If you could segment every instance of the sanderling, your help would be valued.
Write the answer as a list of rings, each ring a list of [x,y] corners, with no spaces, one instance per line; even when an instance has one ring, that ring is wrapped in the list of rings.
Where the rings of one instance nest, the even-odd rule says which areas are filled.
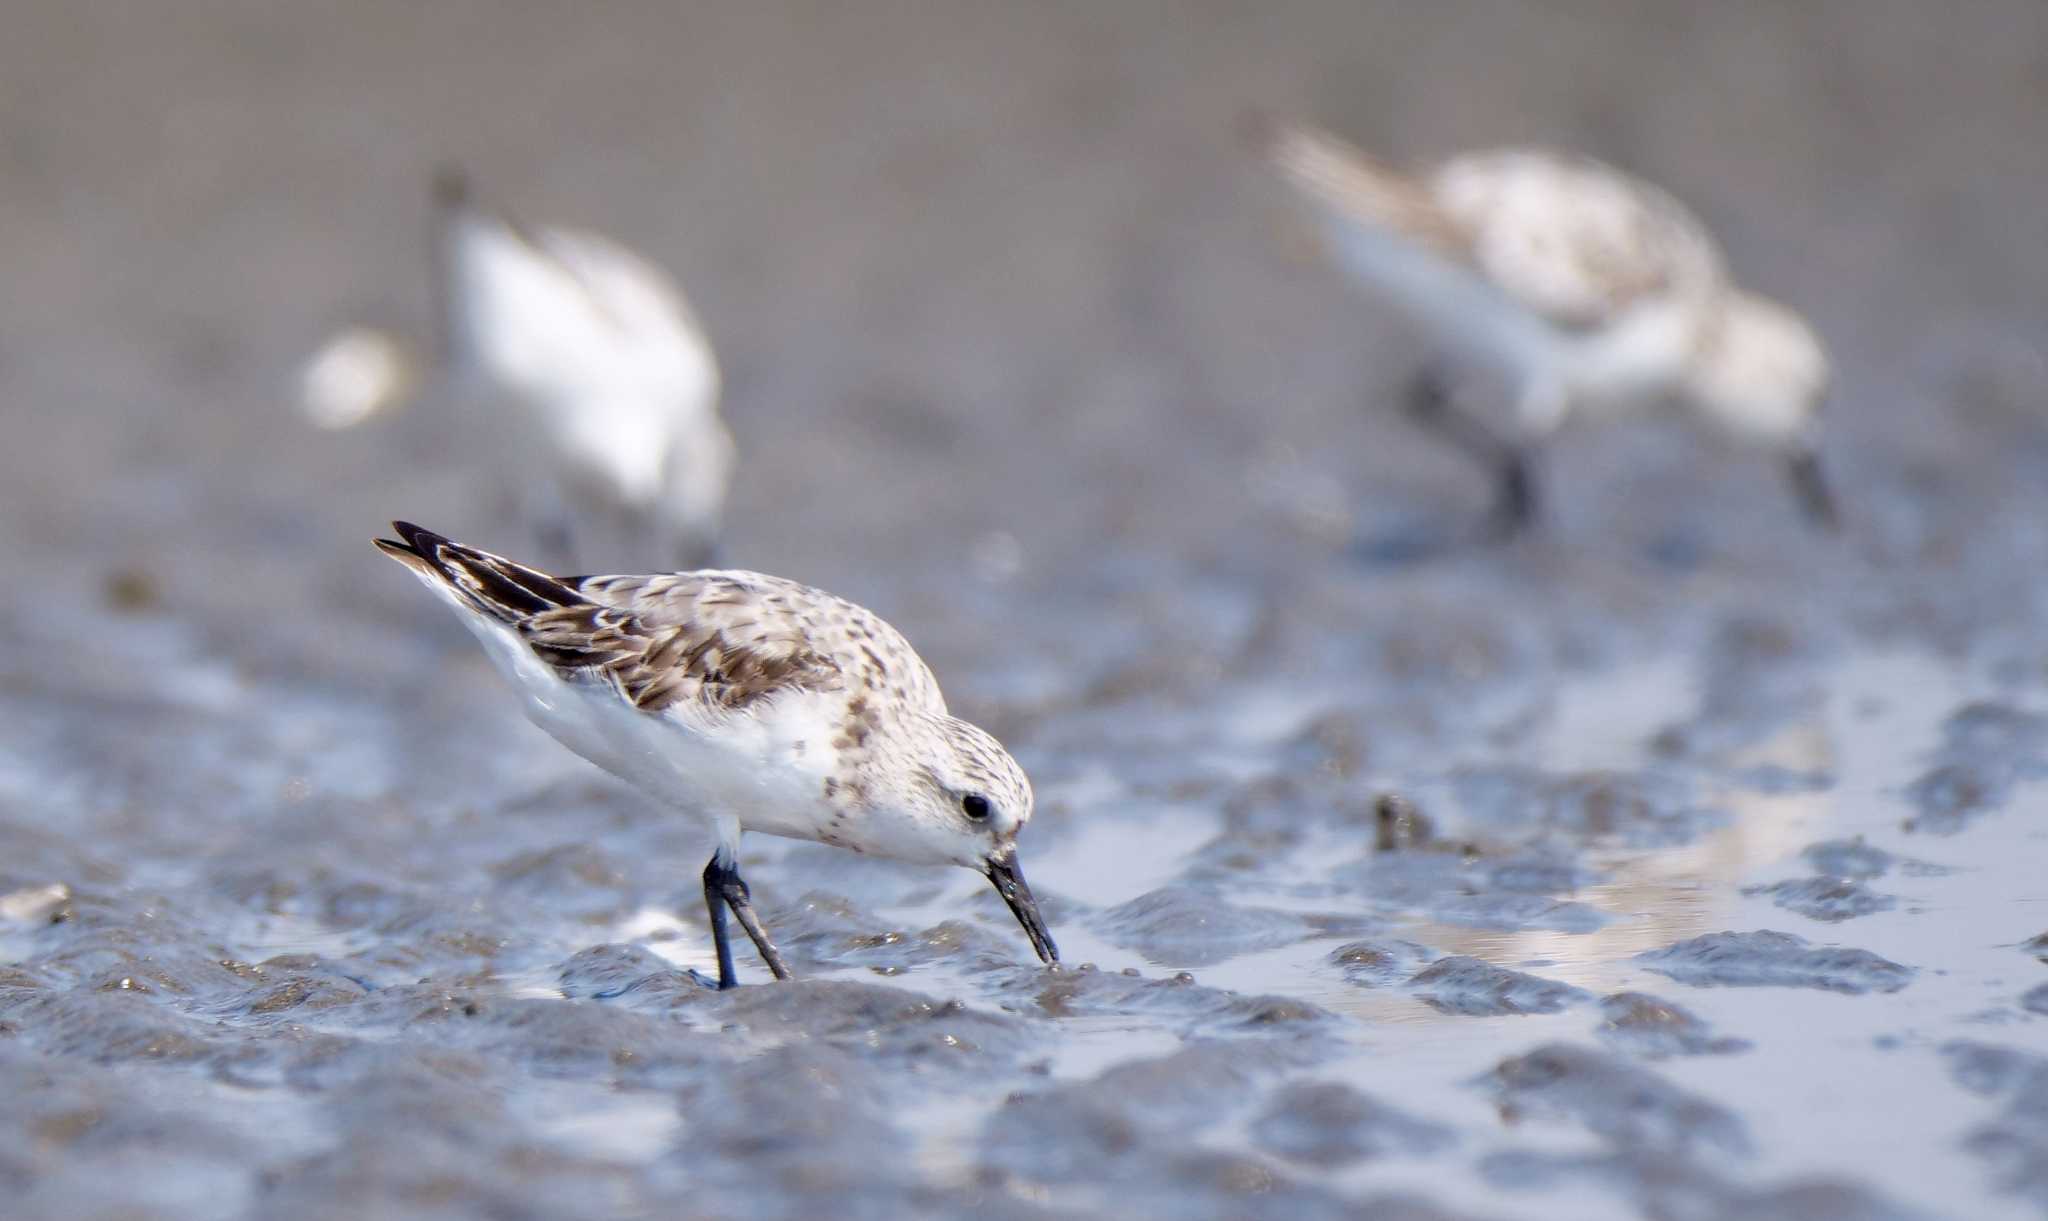
[[[974,725],[949,715],[934,675],[898,631],[861,606],[786,579],[733,569],[637,576],[554,577],[397,521],[401,539],[375,541],[453,606],[524,700],[528,717],[571,750],[640,789],[713,824],[718,842],[702,877],[723,989],[736,982],[724,916],[730,908],[778,980],[790,974],[756,916],[736,859],[743,831],[810,840],[915,863],[960,865],[983,873],[1000,892],[1044,963],[1059,957],[1018,864],[1016,837],[1033,813],[1033,794],[1025,774],[998,741]]]
[[[476,206],[461,175],[446,170],[435,181],[445,355],[458,370],[475,372],[490,396],[513,409],[491,425],[512,435],[479,439],[513,445],[528,474],[521,484],[528,512],[566,561],[576,527],[623,519],[631,545],[654,548],[687,567],[707,562],[716,544],[734,456],[733,440],[718,410],[721,378],[714,351],[675,281],[646,260],[605,237],[576,229],[526,227]]]
[[[1830,377],[1823,345],[1803,319],[1778,304],[1737,290],[1727,279],[1718,247],[1700,222],[1667,193],[1612,168],[1582,157],[1519,149],[1468,153],[1413,175],[1388,168],[1326,131],[1259,120],[1257,139],[1283,178],[1312,205],[1333,256],[1351,275],[1404,306],[1456,356],[1493,365],[1510,383],[1515,412],[1506,436],[1453,407],[1444,391],[1443,369],[1433,363],[1418,379],[1409,404],[1416,418],[1496,470],[1499,488],[1490,523],[1510,533],[1532,521],[1537,503],[1526,450],[1569,420],[1602,418],[1674,401],[1724,436],[1780,455],[1803,508],[1816,523],[1833,526],[1836,510],[1818,461],[1819,411]]]

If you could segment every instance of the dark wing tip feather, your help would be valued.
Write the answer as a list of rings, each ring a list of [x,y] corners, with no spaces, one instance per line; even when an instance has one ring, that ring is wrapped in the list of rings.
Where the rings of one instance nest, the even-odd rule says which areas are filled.
[[[440,548],[451,544],[448,538],[403,520],[394,520],[391,524],[393,529],[416,554],[429,558]]]
[[[381,539],[376,542],[388,554],[417,567],[428,569],[465,595],[479,609],[503,621],[512,622],[553,609],[579,604],[587,601],[574,588],[546,574],[495,555],[456,542],[406,521],[393,521],[393,528],[404,541]]]

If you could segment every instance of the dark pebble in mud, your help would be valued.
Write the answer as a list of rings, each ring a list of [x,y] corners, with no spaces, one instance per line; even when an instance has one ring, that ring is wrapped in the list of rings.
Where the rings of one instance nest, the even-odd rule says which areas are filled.
[[[1443,1013],[1470,1016],[1498,1016],[1559,1012],[1567,1006],[1589,1000],[1591,994],[1580,988],[1501,967],[1469,956],[1453,956],[1439,960],[1412,977],[1408,983],[1425,1003]]]
[[[1658,1059],[1672,1056],[1729,1054],[1748,1050],[1754,1045],[1747,1039],[1714,1036],[1706,1023],[1684,1007],[1643,992],[1626,992],[1609,995],[1601,1001],[1603,1021],[1597,1032],[1608,1044],[1645,1058]]]
[[[1964,1146],[1987,1163],[1999,1190],[2026,1198],[2037,1207],[2048,1211],[2048,1057],[1971,1041],[1956,1041],[1942,1047],[1952,1077],[1961,1088],[1980,1096],[2006,1102],[2000,1115],[1971,1129],[1964,1138]]]
[[[1250,1130],[1255,1147],[1291,1161],[1320,1168],[1333,1168],[1372,1158],[1403,1154],[1426,1155],[1448,1147],[1456,1141],[1453,1132],[1444,1126],[1407,1115],[1347,1085],[1336,1082],[1296,1082],[1276,1092]]]
[[[131,567],[121,567],[109,571],[104,577],[103,588],[104,599],[109,608],[125,613],[137,614],[158,609],[162,600],[162,590],[157,578],[147,570]]]
[[[1557,1042],[1504,1061],[1478,1083],[1495,1095],[1505,1118],[1514,1121],[1526,1115],[1546,1115],[1574,1119],[1618,1150],[1686,1156],[1709,1149],[1731,1154],[1748,1153],[1750,1145],[1745,1126],[1734,1113],[1709,1100],[1679,1088],[1652,1071],[1608,1053]]]
[[[2048,749],[2048,718],[1994,702],[1975,702],[1958,709],[1943,725],[1943,744],[1932,767],[1908,787],[1908,796],[1920,813],[1908,823],[1912,829],[1942,835],[1958,833],[1979,816],[2002,807],[2016,782],[2041,774]]]
[[[1406,981],[1421,967],[1436,957],[1435,953],[1416,943],[1404,941],[1359,941],[1340,946],[1330,954],[1329,961],[1341,968],[1350,983],[1372,986],[1384,986]]]
[[[1916,974],[1915,968],[1900,965],[1862,949],[1816,946],[1799,937],[1776,931],[1764,930],[1744,933],[1726,932],[1704,935],[1635,956],[1652,970],[1692,986],[1778,986],[1811,988],[1851,994],[1896,991],[1906,986]]]
[[[1803,857],[1818,874],[1842,878],[1865,880],[1883,876],[1890,870],[1896,859],[1892,854],[1856,838],[1815,843],[1804,850]]]
[[[1769,895],[1777,906],[1822,922],[1834,923],[1892,909],[1897,905],[1895,897],[1873,891],[1858,881],[1840,877],[1814,877],[1788,880],[1768,885],[1747,887],[1742,891],[1746,895]]]

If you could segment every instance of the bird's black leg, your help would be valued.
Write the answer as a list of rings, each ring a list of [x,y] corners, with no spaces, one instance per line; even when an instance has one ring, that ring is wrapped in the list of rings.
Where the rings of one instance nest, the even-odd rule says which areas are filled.
[[[1485,528],[1491,536],[1503,538],[1513,537],[1533,525],[1537,516],[1538,504],[1529,455],[1521,449],[1510,445],[1503,445],[1501,454],[1497,459],[1497,489],[1495,502],[1488,512]]]
[[[1794,451],[1786,460],[1787,474],[1803,512],[1809,521],[1819,528],[1832,531],[1840,529],[1840,517],[1835,499],[1816,452],[1810,449]]]
[[[727,990],[738,986],[728,933],[724,892],[725,871],[715,853],[703,874],[704,892],[718,966],[720,990]]]
[[[703,874],[705,894],[719,967],[719,989],[726,990],[738,986],[725,915],[728,908],[739,921],[776,979],[789,980],[791,975],[780,954],[769,939],[752,906],[749,888],[734,865],[725,864],[720,854],[714,854]]]
[[[1486,515],[1483,531],[1488,537],[1509,538],[1533,524],[1537,515],[1538,501],[1529,455],[1521,447],[1496,435],[1493,431],[1456,408],[1451,401],[1447,381],[1440,367],[1431,365],[1420,371],[1407,397],[1409,417],[1492,471],[1496,482],[1495,501]]]

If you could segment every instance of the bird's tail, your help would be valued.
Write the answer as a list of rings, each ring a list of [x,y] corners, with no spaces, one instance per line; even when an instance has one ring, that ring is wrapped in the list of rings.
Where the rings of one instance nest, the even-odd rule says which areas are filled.
[[[374,540],[379,549],[411,569],[430,584],[452,591],[462,602],[503,623],[515,623],[550,610],[589,602],[575,588],[551,576],[484,551],[459,544],[408,522],[393,521],[393,528],[403,541],[381,538]]]
[[[1294,190],[1315,206],[1352,222],[1376,225],[1449,254],[1463,253],[1463,234],[1422,183],[1325,130],[1309,125],[1284,122],[1268,116],[1255,115],[1245,121],[1246,133],[1258,152]]]

